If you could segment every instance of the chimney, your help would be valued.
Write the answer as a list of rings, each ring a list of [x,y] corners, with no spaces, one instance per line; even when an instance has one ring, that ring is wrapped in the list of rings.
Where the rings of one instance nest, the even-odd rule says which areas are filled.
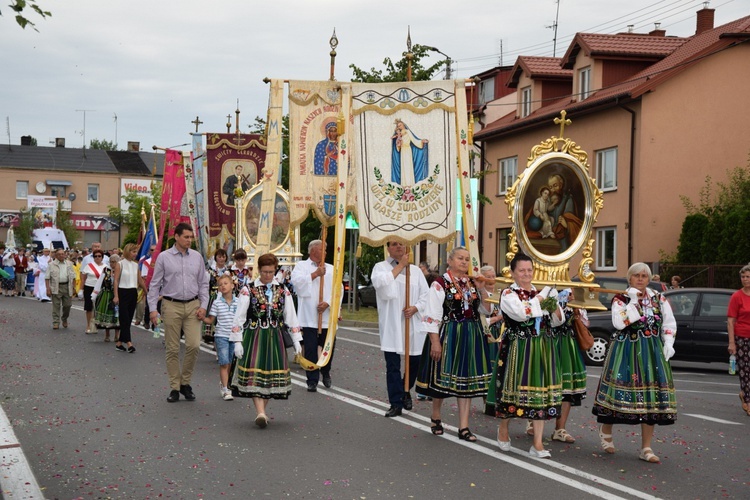
[[[21,145],[24,146],[31,146],[32,144],[32,136],[28,135],[26,136],[21,136]]]
[[[140,142],[134,141],[128,141],[127,144],[127,151],[130,152],[139,152],[140,148]]]
[[[648,34],[651,36],[664,37],[666,34],[666,30],[664,30],[660,29],[660,24],[662,23],[657,22],[655,23],[654,24],[654,30],[653,30]]]
[[[65,138],[56,138],[55,141],[55,147],[61,148],[65,148]]]
[[[698,11],[697,12],[696,36],[706,31],[710,30],[714,28],[714,17],[715,9],[709,9],[707,6],[708,2],[704,2],[704,8]]]

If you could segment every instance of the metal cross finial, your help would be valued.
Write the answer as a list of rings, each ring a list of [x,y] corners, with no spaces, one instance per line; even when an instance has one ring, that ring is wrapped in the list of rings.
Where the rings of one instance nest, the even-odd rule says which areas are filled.
[[[562,110],[560,114],[562,116],[559,118],[555,118],[553,123],[561,125],[560,126],[560,131],[559,138],[563,138],[564,130],[565,126],[567,125],[571,125],[572,123],[571,119],[566,119],[566,114],[568,113],[564,110]]]
[[[231,133],[231,114],[228,114],[227,117],[227,121],[226,125],[227,129],[227,133]]]
[[[195,126],[195,131],[197,134],[199,126],[199,125],[204,123],[201,121],[200,121],[198,116],[197,115],[195,120],[190,123],[193,123]]]

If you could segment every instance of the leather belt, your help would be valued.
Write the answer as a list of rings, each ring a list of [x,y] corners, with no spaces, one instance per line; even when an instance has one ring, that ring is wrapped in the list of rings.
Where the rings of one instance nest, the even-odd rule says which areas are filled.
[[[183,300],[184,299],[178,299],[165,296],[164,295],[163,299],[171,302],[182,303],[188,303],[198,299],[200,297],[196,296],[192,298]]]

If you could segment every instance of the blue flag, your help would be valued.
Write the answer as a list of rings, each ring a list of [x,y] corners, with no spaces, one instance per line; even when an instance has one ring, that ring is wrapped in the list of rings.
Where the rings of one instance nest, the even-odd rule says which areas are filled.
[[[147,229],[142,242],[138,253],[138,257],[139,269],[141,268],[144,262],[148,257],[150,248],[156,245],[157,240],[156,235],[156,229],[155,222],[153,216],[153,210],[152,212],[152,216],[148,222]]]

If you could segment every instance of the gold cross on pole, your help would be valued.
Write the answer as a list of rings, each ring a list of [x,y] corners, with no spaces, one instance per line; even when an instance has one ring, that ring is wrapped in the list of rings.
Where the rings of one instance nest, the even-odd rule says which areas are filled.
[[[203,122],[199,120],[199,118],[197,115],[195,120],[190,123],[193,123],[195,126],[195,130],[196,134],[198,132],[198,128],[200,124],[203,124]]]
[[[554,123],[560,125],[560,130],[559,139],[563,139],[564,129],[566,125],[571,125],[572,123],[571,119],[566,119],[567,112],[563,109],[560,114],[562,116],[559,118],[555,118]]]

